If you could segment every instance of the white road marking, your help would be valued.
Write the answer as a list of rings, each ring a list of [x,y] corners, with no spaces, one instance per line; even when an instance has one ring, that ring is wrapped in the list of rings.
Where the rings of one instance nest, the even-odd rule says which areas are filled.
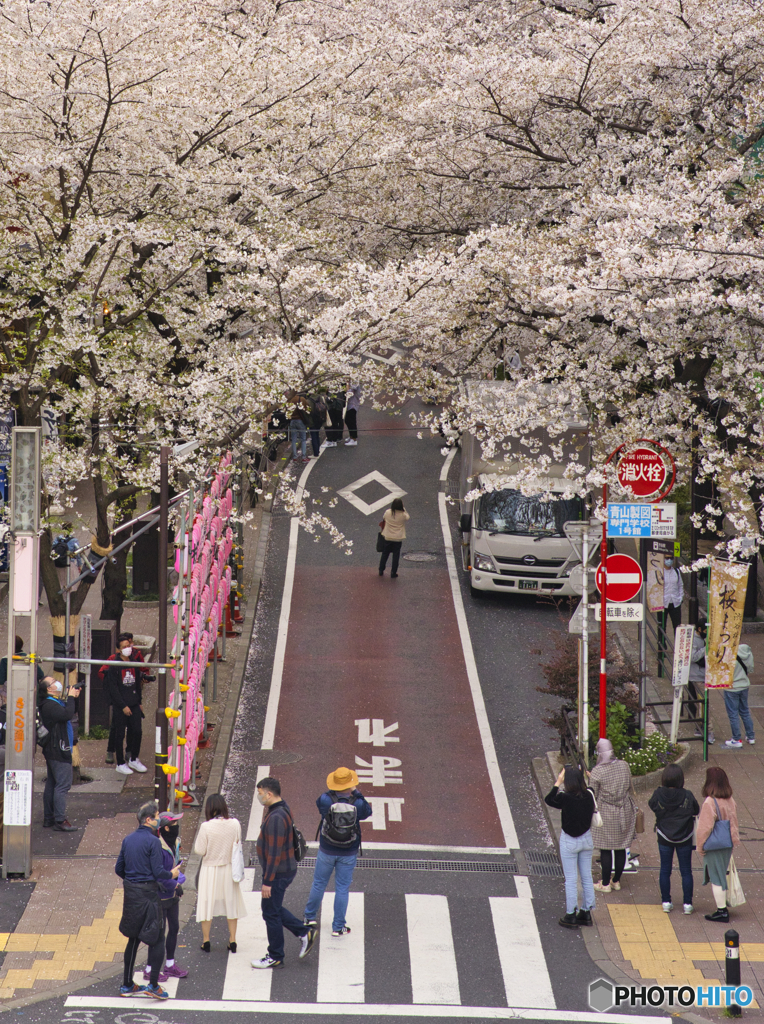
[[[251,1001],[215,1000],[174,1000],[172,1010],[181,1012],[264,1013],[291,1015],[297,1018],[307,1015],[317,1015],[461,1018],[492,1020],[521,1020],[563,1022],[575,1024],[602,1024],[603,1020],[610,1024],[632,1024],[643,1021],[653,1024],[674,1024],[670,1016],[608,1013],[604,1015],[592,1012],[553,1010],[519,1007],[485,1007],[440,1005],[319,1003],[274,1002],[259,1004],[255,1012]],[[142,998],[135,1002],[118,997],[67,996],[65,1008],[101,1008],[127,1010],[137,1005],[145,1010],[146,1000]]]
[[[342,936],[332,937],[332,923],[335,892],[325,892],[322,900],[317,993],[317,1003],[363,1003],[365,992],[364,897],[363,892],[350,892],[346,920],[352,932]]]
[[[519,843],[501,774],[481,687],[459,584],[448,519],[445,493],[440,491],[438,498],[442,531],[454,605],[470,688],[490,779],[507,848],[519,848]]]
[[[456,447],[452,447],[445,459],[439,475],[439,481],[442,483],[447,483],[448,474],[452,462],[456,454],[459,449]]]
[[[526,899],[532,899],[533,897],[530,883],[530,879],[526,876],[520,875],[516,875],[514,879],[518,897]]]
[[[447,896],[406,894],[406,901],[409,953],[413,1002],[417,1004],[460,1004],[461,1001]]]
[[[251,808],[246,833],[245,840],[250,841],[256,841],[259,835],[264,807],[259,802],[257,798],[257,791],[256,787],[253,791]],[[258,766],[256,778],[256,782],[269,776],[270,772],[270,766]]]
[[[522,898],[489,897],[503,979],[509,1007],[530,999],[536,1007],[554,1009],[556,1004],[533,907],[531,900]]]
[[[261,746],[265,750],[273,750],[276,722],[281,690],[292,597],[299,531],[299,520],[294,516],[290,522],[290,529],[288,551],[274,662]],[[301,475],[296,492],[296,497],[301,498],[308,477],[317,460],[312,459]]]
[[[407,492],[376,470],[369,473],[343,488],[337,490],[337,494],[345,499],[363,514],[367,516],[387,505],[394,499],[404,496]],[[389,493],[371,504],[365,502],[354,493],[370,482],[377,482],[387,489]]]
[[[178,984],[180,979],[176,978],[169,978],[163,982],[159,982],[159,985],[168,992],[170,999],[176,999]],[[143,973],[143,967],[139,970],[134,972],[133,977],[133,982],[141,987],[149,983]],[[150,995],[148,998],[153,999]]]
[[[387,830],[387,819],[391,822],[402,822],[402,807],[406,798],[388,797],[378,797],[368,796],[366,801],[372,806],[372,815],[370,819],[372,829],[379,830]]]
[[[363,850],[400,850],[414,852],[452,853],[469,854],[507,854],[507,847],[479,847],[436,845],[368,841],[364,837],[363,842]],[[319,841],[307,841],[308,848],[318,848]],[[368,823],[372,819],[366,819]]]
[[[228,953],[222,999],[267,1002],[271,997],[272,970],[257,970],[251,966],[252,959],[259,959],[266,954],[268,942],[266,928],[261,911],[261,895],[259,887],[256,892],[242,892],[247,911],[247,916],[238,920],[237,929],[237,954]]]

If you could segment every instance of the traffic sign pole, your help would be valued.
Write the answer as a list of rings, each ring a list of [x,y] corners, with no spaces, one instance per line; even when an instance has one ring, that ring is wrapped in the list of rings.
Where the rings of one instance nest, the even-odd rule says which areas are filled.
[[[607,638],[607,481],[603,485],[603,501],[604,517],[601,548],[601,564],[602,568],[601,583],[601,609],[600,642],[599,729],[599,738],[606,738],[607,696],[606,654]]]

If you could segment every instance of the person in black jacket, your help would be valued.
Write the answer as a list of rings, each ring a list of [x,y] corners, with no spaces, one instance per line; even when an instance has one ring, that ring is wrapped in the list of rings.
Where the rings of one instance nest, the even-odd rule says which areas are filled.
[[[657,834],[661,866],[659,876],[659,881],[663,910],[668,913],[673,909],[670,885],[674,850],[676,850],[682,882],[684,909],[685,914],[693,914],[693,887],[692,860],[694,820],[700,813],[698,802],[692,793],[684,788],[684,776],[682,768],[675,764],[669,764],[662,773],[661,786],[656,789],[647,804],[656,816],[655,830]]]
[[[593,841],[591,831],[592,820],[595,810],[595,801],[591,790],[587,789],[583,774],[578,768],[566,766],[559,774],[555,784],[545,798],[546,804],[561,810],[561,831],[559,849],[565,878],[566,914],[558,920],[561,926],[571,928],[592,925],[591,911],[595,905],[595,894],[592,873],[592,861]],[[577,913],[579,875],[583,892],[583,903]],[[564,791],[560,788],[564,784]]]
[[[116,764],[116,772],[127,776],[135,772],[143,773],[148,770],[139,759],[142,736],[142,669],[134,667],[123,667],[120,662],[133,661],[133,650],[130,642],[121,642],[117,656],[104,673],[104,684],[111,704],[115,731],[114,736]]]
[[[66,818],[66,798],[72,784],[73,772],[72,760],[73,732],[72,720],[76,712],[75,702],[80,693],[79,688],[70,688],[66,701],[62,700],[63,683],[51,677],[45,677],[38,684],[38,694],[40,717],[49,734],[43,746],[47,769],[47,776],[43,798],[43,827],[71,833],[77,830]]]

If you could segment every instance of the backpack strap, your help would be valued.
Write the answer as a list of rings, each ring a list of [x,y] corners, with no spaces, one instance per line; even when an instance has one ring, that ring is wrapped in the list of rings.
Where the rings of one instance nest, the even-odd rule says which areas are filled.
[[[736,655],[736,660],[743,670],[747,678],[748,676],[748,670],[745,664],[742,660],[739,654]]]

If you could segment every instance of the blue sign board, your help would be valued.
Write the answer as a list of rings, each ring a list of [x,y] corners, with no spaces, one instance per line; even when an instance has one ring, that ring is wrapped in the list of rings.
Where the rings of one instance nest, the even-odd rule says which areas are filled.
[[[650,538],[652,534],[652,506],[648,504],[626,503],[609,503],[607,507],[608,515],[608,537],[615,537]]]

